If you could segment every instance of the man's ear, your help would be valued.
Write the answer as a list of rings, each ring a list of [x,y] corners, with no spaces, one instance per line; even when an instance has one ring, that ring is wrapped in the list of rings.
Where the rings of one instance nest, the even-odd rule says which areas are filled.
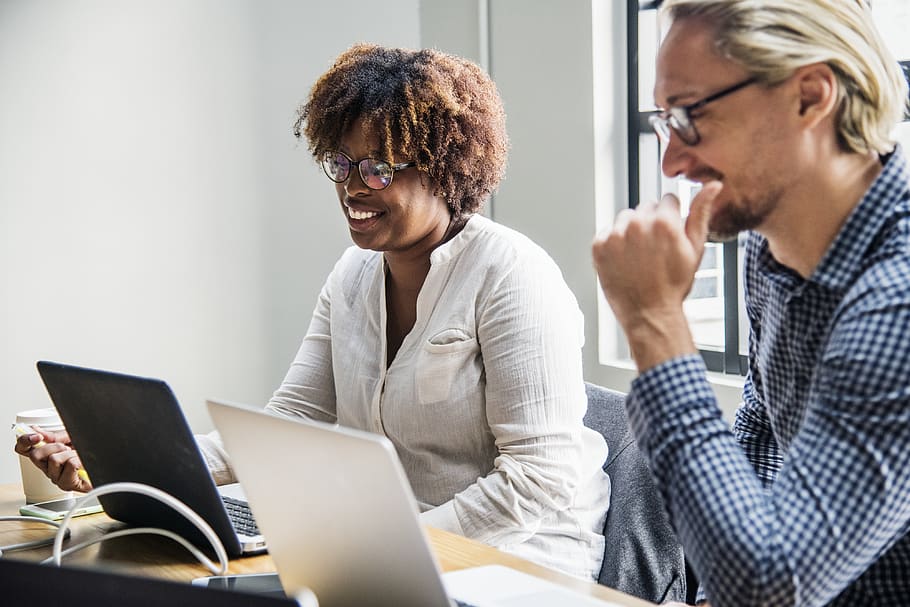
[[[810,127],[816,124],[833,113],[837,104],[839,83],[832,69],[826,63],[816,63],[799,68],[794,74],[799,92],[800,114]]]

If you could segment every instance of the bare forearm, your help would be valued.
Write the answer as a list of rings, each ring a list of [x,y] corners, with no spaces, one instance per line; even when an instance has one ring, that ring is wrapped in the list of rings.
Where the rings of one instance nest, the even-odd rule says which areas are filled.
[[[632,356],[636,363],[639,372],[643,372],[671,359],[698,352],[682,309],[665,311],[643,311],[633,320],[627,320],[624,324]]]

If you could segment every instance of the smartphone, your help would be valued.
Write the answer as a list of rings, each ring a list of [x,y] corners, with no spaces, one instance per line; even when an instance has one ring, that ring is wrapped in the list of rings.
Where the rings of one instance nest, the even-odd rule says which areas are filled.
[[[276,573],[265,573],[261,574],[243,574],[203,577],[192,580],[193,585],[232,591],[243,592],[281,598],[287,598]]]
[[[26,516],[33,516],[56,521],[64,518],[67,514],[76,504],[77,498],[67,498],[23,505],[19,509],[20,514]],[[91,498],[80,506],[73,514],[73,516],[79,516],[101,512],[103,508],[96,498]]]

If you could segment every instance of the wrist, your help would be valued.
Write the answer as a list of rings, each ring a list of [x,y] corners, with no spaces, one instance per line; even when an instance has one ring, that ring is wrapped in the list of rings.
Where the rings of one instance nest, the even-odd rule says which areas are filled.
[[[669,360],[698,352],[691,335],[687,319],[680,308],[675,310],[641,310],[623,324],[632,357],[640,374]]]

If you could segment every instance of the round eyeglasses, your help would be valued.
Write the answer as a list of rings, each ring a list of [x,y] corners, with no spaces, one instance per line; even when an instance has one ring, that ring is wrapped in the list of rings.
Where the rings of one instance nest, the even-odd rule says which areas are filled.
[[[358,171],[363,182],[371,190],[382,190],[391,185],[395,171],[416,166],[417,162],[408,162],[395,164],[382,160],[370,158],[366,158],[356,161],[341,151],[327,151],[323,154],[322,163],[322,168],[329,179],[336,183],[344,183],[349,177],[353,166],[357,166]]]
[[[700,135],[695,127],[691,112],[699,109],[710,103],[733,93],[758,81],[754,76],[744,80],[686,106],[676,106],[649,116],[648,121],[659,137],[666,143],[670,141],[671,131],[677,134],[680,140],[687,145],[692,146],[697,145],[700,141]]]

